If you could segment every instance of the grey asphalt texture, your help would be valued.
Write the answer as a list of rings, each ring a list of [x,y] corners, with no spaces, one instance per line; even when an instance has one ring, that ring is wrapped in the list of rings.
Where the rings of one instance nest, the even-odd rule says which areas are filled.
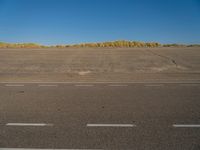
[[[91,84],[94,86],[82,86],[75,84],[57,84],[57,86],[51,87],[46,86],[42,87],[36,84],[24,84],[24,87],[7,86],[1,83],[0,88],[1,93],[0,98],[0,147],[9,148],[57,148],[80,149],[115,149],[166,150],[198,150],[200,147],[200,128],[176,128],[172,126],[175,124],[184,124],[189,125],[193,124],[200,125],[200,103],[199,99],[200,95],[200,84],[165,83],[161,84],[154,83],[148,84],[144,83],[136,84],[130,84],[113,86],[109,84]],[[87,124],[133,124],[137,126],[132,128],[112,127],[87,127]],[[6,126],[7,123],[44,123],[53,124],[53,126],[36,127],[20,126]]]

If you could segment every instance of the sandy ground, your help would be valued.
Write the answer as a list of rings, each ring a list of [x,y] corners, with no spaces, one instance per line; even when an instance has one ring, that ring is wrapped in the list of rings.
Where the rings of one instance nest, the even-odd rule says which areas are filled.
[[[62,81],[71,82],[80,81],[87,82],[104,81],[117,82],[124,81],[124,82],[163,79],[176,80],[178,79],[183,80],[200,80],[200,48],[67,48],[65,49],[0,49],[0,82],[29,81],[52,81],[56,82]]]

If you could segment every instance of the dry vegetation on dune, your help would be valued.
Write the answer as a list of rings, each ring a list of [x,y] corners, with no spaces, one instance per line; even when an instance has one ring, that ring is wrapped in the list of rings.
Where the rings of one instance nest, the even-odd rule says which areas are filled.
[[[163,44],[163,45],[157,42],[146,42],[130,41],[121,40],[117,41],[106,42],[92,43],[85,43],[69,45],[62,45],[50,46],[46,46],[34,43],[8,43],[0,42],[0,48],[55,48],[53,47],[60,48],[72,47],[79,48],[89,47],[94,48],[102,47],[119,48],[126,48],[143,47],[200,47],[200,44],[187,45],[181,44]]]
[[[143,42],[129,41],[122,41],[124,40],[120,41],[107,42],[97,43],[86,43],[71,45],[69,46],[76,47],[157,47],[162,45],[156,42],[151,42],[147,43]]]
[[[166,47],[200,47],[200,44],[192,44],[188,45],[184,44],[164,44],[161,46]]]
[[[111,41],[113,42],[109,42],[93,43],[86,43],[70,45],[62,45],[50,46],[46,46],[33,43],[18,43],[14,44],[10,43],[6,43],[0,42],[0,48],[46,48],[55,47],[59,48],[72,47],[79,47],[77,48],[86,47],[156,47],[161,46],[161,44],[154,42],[145,43],[145,42],[128,41]]]
[[[42,48],[47,46],[40,45],[35,43],[8,43],[0,42],[0,48]]]

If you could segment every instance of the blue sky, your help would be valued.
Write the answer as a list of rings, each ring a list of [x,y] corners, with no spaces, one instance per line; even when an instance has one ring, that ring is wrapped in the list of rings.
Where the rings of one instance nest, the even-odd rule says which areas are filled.
[[[109,41],[122,39],[126,40],[147,41],[155,41],[163,43],[200,43],[200,0],[0,0],[0,41],[9,42],[33,42],[50,45],[57,44],[67,44],[85,42]]]

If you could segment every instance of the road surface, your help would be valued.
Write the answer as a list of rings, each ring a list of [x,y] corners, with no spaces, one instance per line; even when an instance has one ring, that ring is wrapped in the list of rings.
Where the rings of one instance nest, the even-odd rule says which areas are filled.
[[[60,149],[112,149],[165,150],[200,150],[200,145],[200,82],[188,83],[181,82],[137,83],[78,83],[58,83],[54,82],[48,83],[33,82],[27,83],[6,82],[0,84],[0,146],[2,150],[7,150],[11,148]]]

